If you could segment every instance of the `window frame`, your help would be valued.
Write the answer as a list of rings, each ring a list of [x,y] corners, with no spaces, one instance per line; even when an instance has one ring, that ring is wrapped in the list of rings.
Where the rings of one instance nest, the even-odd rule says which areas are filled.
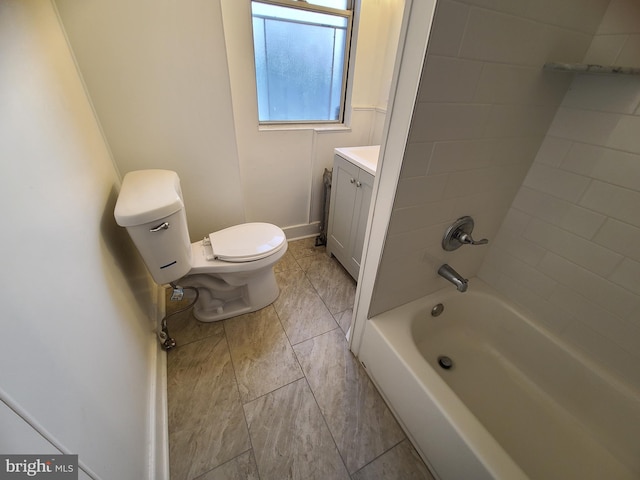
[[[347,117],[347,100],[349,96],[349,80],[353,54],[351,50],[356,0],[346,0],[348,9],[344,10],[309,3],[304,0],[250,0],[250,4],[257,3],[292,8],[318,13],[340,16],[347,20],[343,69],[341,87],[340,113],[337,120],[273,120],[261,121],[257,110],[258,100],[258,93],[256,63],[255,40],[253,39],[254,31],[252,26],[252,59],[255,84],[256,112],[259,127],[289,127],[317,125],[328,128],[344,125]]]

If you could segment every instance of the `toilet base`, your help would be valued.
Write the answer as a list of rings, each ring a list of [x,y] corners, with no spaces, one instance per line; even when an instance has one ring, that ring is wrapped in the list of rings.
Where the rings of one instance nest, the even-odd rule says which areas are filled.
[[[235,275],[231,278],[226,275],[216,275],[198,274],[184,277],[180,280],[181,285],[197,287],[200,294],[193,311],[195,318],[202,322],[214,322],[259,310],[273,303],[279,297],[279,288],[276,281],[272,266],[251,273],[251,275],[244,278]]]

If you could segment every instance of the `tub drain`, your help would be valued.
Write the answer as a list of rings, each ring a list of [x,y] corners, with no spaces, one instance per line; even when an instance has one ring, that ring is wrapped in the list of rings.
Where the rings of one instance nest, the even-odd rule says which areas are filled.
[[[453,366],[453,361],[450,357],[443,355],[442,355],[438,357],[438,363],[440,367],[446,370],[451,369]]]

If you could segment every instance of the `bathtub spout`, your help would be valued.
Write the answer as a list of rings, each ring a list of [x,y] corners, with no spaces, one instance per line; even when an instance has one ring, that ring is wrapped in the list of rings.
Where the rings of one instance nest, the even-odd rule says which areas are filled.
[[[464,278],[455,270],[447,264],[444,264],[439,268],[437,273],[448,281],[455,285],[458,291],[462,293],[466,292],[468,287],[468,280]]]

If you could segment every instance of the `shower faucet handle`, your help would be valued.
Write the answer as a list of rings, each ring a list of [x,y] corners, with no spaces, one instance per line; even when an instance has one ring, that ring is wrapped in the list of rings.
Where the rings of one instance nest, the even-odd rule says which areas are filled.
[[[488,243],[488,239],[474,240],[471,234],[474,227],[474,220],[469,216],[464,216],[457,219],[446,231],[443,237],[442,244],[442,248],[447,251],[453,251],[463,245],[483,245]]]
[[[458,240],[464,244],[477,245],[483,245],[488,243],[488,239],[482,239],[477,241],[473,239],[470,233],[465,233],[463,232],[457,236]]]

